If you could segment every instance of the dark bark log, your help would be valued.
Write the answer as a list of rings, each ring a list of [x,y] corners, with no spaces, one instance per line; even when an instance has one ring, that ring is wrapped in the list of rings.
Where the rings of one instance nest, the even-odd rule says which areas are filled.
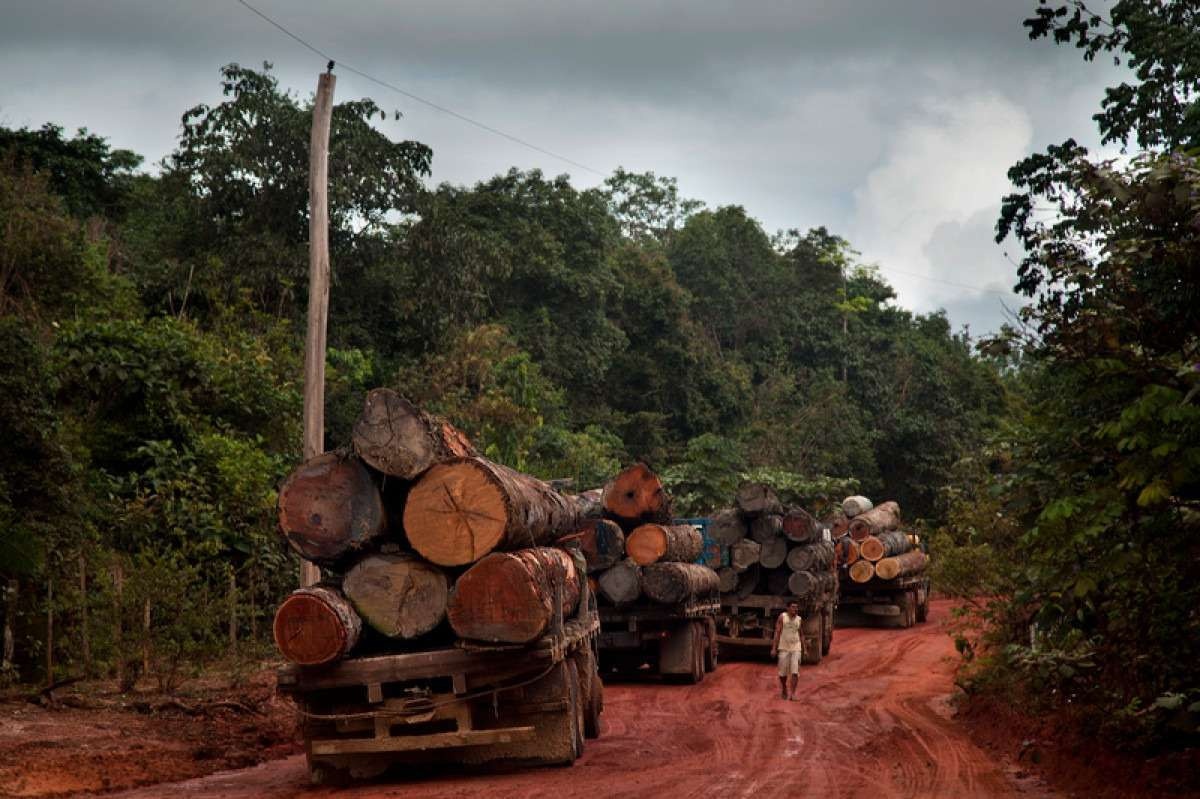
[[[763,543],[781,537],[783,533],[784,517],[778,514],[762,514],[752,520],[749,526],[750,530],[750,536],[753,540]]]
[[[639,565],[644,566],[659,562],[695,562],[703,552],[703,539],[698,530],[691,525],[673,525],[645,524],[634,529],[626,540],[626,552],[629,558]]]
[[[628,532],[639,525],[649,523],[668,524],[672,521],[671,504],[658,476],[643,463],[637,463],[620,472],[603,490],[603,504],[606,515],[615,520]]]
[[[323,564],[333,564],[348,554],[362,550],[386,532],[387,523],[383,500],[368,470],[358,458],[331,452],[310,459],[293,471],[280,487],[277,505],[280,532],[293,550],[308,560]]]
[[[887,501],[861,514],[850,521],[849,530],[851,537],[857,541],[861,541],[869,535],[878,535],[889,530],[897,529],[901,522],[899,505],[893,501]]]
[[[822,584],[820,575],[807,571],[790,572],[787,585],[789,592],[799,598],[806,598],[815,594],[820,590]]]
[[[747,536],[748,532],[746,524],[736,509],[728,508],[717,511],[711,518],[709,526],[709,536],[716,542],[724,546],[730,546]]]
[[[590,519],[579,532],[579,545],[586,562],[588,574],[602,571],[609,568],[625,557],[626,538],[619,525],[615,522],[605,519]]]
[[[739,598],[744,598],[756,593],[762,571],[759,565],[756,563],[739,575],[738,583],[734,593]]]
[[[884,558],[902,554],[912,549],[912,545],[907,533],[899,531],[888,531],[876,536],[868,536],[859,543],[859,552],[861,557],[872,562],[876,562]]]
[[[799,546],[792,549],[787,556],[787,565],[793,571],[828,571],[832,566],[834,558],[834,545],[828,542],[821,541],[817,543]]]
[[[438,568],[408,553],[371,555],[363,559],[346,573],[341,589],[365,622],[385,636],[403,639],[413,638],[433,630],[446,618],[449,584],[444,573]]]
[[[604,514],[603,499],[603,489],[598,488],[589,490],[573,495],[567,495],[575,504],[579,518],[584,521],[589,521],[603,518]]]
[[[665,604],[678,604],[716,593],[719,581],[716,572],[701,564],[672,562],[659,562],[644,568],[642,576],[642,590],[647,597],[657,602]]]
[[[362,623],[350,603],[335,589],[325,586],[313,586],[294,591],[277,610],[273,626],[274,639],[279,650],[289,661],[302,665],[320,665],[343,658],[352,650],[360,635]]]
[[[845,498],[841,506],[843,512],[847,518],[852,519],[873,508],[873,504],[869,498],[858,495]]]
[[[634,602],[641,597],[641,567],[626,558],[598,575],[597,583],[600,595],[616,606]]]
[[[832,538],[838,538],[848,533],[850,521],[844,514],[839,512],[832,517],[829,521],[829,525]]]
[[[837,564],[848,566],[859,560],[861,556],[858,543],[853,540],[847,534],[835,540],[835,556]]]
[[[739,573],[731,567],[723,567],[717,570],[719,584],[718,588],[721,593],[728,593],[735,590],[737,586],[739,577]]]
[[[859,559],[850,566],[848,573],[851,580],[857,583],[865,583],[871,580],[875,575],[875,565],[869,561]]]
[[[758,542],[748,539],[743,539],[732,546],[730,550],[731,566],[738,572],[745,572],[752,566],[758,564],[762,546]]]
[[[467,565],[495,550],[510,550],[551,544],[560,537],[577,531],[580,525],[575,503],[537,479],[480,457],[456,459],[435,465],[426,472],[410,491],[404,510],[404,526],[410,545],[427,560],[442,566]]]
[[[817,520],[805,510],[798,508],[793,508],[788,511],[783,518],[783,532],[789,540],[799,543],[808,543],[820,539],[821,526]]]
[[[738,488],[736,495],[736,506],[745,516],[753,518],[763,514],[779,514],[783,512],[783,506],[774,489],[767,485],[758,483],[747,483]]]
[[[583,576],[577,569],[573,557],[559,548],[536,547],[512,552],[492,552],[459,576],[451,592],[447,614],[452,628],[462,638],[484,642],[520,644],[532,641],[549,632],[558,612],[565,617],[573,613],[581,595]]]
[[[775,569],[783,565],[788,555],[787,541],[782,537],[777,537],[761,543],[759,561],[760,565],[767,569]]]
[[[412,481],[434,464],[456,457],[475,456],[477,452],[466,436],[445,420],[422,411],[390,389],[378,388],[368,392],[363,410],[353,427],[352,438],[355,451],[369,465],[384,474]]]
[[[884,558],[875,565],[875,575],[881,580],[890,580],[922,573],[926,567],[927,561],[926,555],[920,551],[912,551],[907,553],[893,557]]]

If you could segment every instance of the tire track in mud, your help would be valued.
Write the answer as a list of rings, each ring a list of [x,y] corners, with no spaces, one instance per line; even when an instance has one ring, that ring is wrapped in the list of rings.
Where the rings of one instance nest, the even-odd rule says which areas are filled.
[[[572,768],[518,770],[470,775],[448,774],[335,790],[308,788],[302,758],[295,757],[251,769],[122,795],[132,798],[171,795],[201,799],[246,799],[250,797],[333,796],[366,799],[401,796],[446,799],[485,794],[491,799],[560,799],[573,794],[631,799],[650,796],[779,799],[801,795],[899,799],[903,797],[1053,797],[1052,792],[1010,781],[1002,763],[993,762],[952,718],[945,703],[953,688],[954,649],[941,624],[949,616],[950,602],[934,602],[928,623],[909,629],[841,629],[835,633],[832,651],[819,666],[802,668],[797,702],[781,700],[773,663],[727,662],[697,686],[664,685],[653,681],[607,684],[603,738],[589,742],[584,757]]]

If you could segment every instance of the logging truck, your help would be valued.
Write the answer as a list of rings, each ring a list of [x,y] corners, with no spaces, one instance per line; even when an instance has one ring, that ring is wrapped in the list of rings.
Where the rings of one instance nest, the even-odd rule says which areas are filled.
[[[908,628],[927,619],[930,594],[930,581],[927,569],[928,559],[926,543],[916,535],[895,531],[887,531],[875,536],[868,536],[856,542],[848,536],[843,543],[848,556],[842,559],[846,579],[842,579],[838,623],[846,626],[880,621],[889,626]]]
[[[324,666],[284,666],[278,673],[278,689],[293,698],[300,712],[310,780],[315,784],[336,783],[378,776],[392,767],[406,765],[474,765],[510,761],[534,765],[570,765],[582,754],[585,738],[599,736],[604,690],[597,671],[596,640],[600,627],[595,601],[585,585],[577,612],[567,620],[560,613],[547,633],[528,645],[485,645],[467,642],[415,651],[346,659]]]
[[[717,641],[722,648],[741,653],[750,652],[765,655],[772,645],[776,620],[792,601],[799,602],[802,621],[802,648],[801,663],[815,666],[831,650],[834,625],[834,615],[839,601],[836,574],[830,573],[802,597],[791,594],[722,594],[720,612],[716,619],[718,631]]]

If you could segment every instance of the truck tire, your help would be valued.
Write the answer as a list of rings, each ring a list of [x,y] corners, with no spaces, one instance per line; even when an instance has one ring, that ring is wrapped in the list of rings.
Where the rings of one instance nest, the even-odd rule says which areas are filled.
[[[707,672],[714,672],[718,666],[719,656],[719,646],[717,642],[716,627],[715,620],[710,617],[702,624],[705,635],[704,640],[704,665]]]
[[[824,627],[823,631],[821,652],[823,656],[828,655],[831,649],[834,625],[833,620],[833,609],[831,604],[825,607],[822,614]]]
[[[565,677],[567,685],[567,710],[571,718],[570,728],[573,742],[570,759],[561,764],[569,766],[582,755],[585,743],[584,728],[584,701],[579,682],[578,673],[571,663],[565,670]]]
[[[602,684],[599,677],[593,648],[589,645],[580,649],[572,655],[572,661],[576,671],[583,711],[583,728],[585,737],[596,738],[599,734],[599,716],[602,706]]]
[[[691,626],[692,648],[693,655],[692,660],[692,668],[687,681],[691,684],[697,684],[703,681],[705,674],[705,656],[704,652],[706,639],[702,625],[694,622]]]
[[[900,598],[899,604],[900,610],[900,628],[909,628],[915,623],[916,615],[914,596],[914,592],[910,590],[904,592]]]
[[[603,710],[603,684],[598,674],[593,674],[590,696],[584,719],[584,736],[593,739],[600,737],[601,731],[601,717]]]
[[[821,662],[822,654],[823,629],[825,625],[823,613],[818,613],[814,616],[804,620],[801,627],[802,641],[801,663],[805,665],[816,665]]]
[[[927,585],[923,591],[921,601],[918,603],[916,611],[916,619],[918,623],[923,623],[927,620],[929,605],[929,591]]]

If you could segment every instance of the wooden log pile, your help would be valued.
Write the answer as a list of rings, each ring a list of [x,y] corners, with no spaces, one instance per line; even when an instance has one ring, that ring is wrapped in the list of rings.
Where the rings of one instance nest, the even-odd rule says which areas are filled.
[[[770,486],[758,483],[747,483],[738,488],[733,507],[715,512],[710,521],[710,536],[728,550],[728,565],[718,571],[719,588],[727,605],[753,594],[792,595],[804,602],[818,602],[824,597],[837,591],[836,552],[826,526],[804,508],[786,506]]]
[[[702,533],[693,525],[673,523],[670,499],[657,475],[645,464],[637,463],[621,471],[600,492],[600,521],[589,521],[588,525],[608,524],[608,540],[621,542],[622,550],[615,544],[602,559],[589,554],[589,531],[580,536],[590,578],[595,580],[598,602],[623,608],[645,600],[667,605],[681,605],[697,599],[717,596],[720,576],[709,564]],[[738,515],[713,520],[709,533],[717,543],[722,539],[739,540],[746,534]]]
[[[899,505],[892,500],[875,505],[867,497],[853,496],[845,499],[835,519],[833,549],[838,572],[842,578],[840,584],[849,588],[855,585],[875,585],[886,586],[894,581],[923,574],[929,559],[918,547],[919,539],[915,534],[903,531]]]
[[[294,591],[277,610],[273,629],[278,648],[290,661],[308,666],[327,664],[355,652],[383,653],[460,639],[522,645],[543,636],[561,616],[573,613],[581,596],[585,571],[608,567],[624,558],[625,535],[619,526],[588,511],[599,504],[599,495],[571,497],[558,492],[544,482],[480,456],[465,435],[444,420],[423,411],[386,388],[371,391],[353,430],[353,449],[322,454],[298,466],[281,485],[278,500],[279,531],[284,541],[299,555],[322,566],[325,578],[319,585]],[[557,545],[574,536],[580,558]]]

